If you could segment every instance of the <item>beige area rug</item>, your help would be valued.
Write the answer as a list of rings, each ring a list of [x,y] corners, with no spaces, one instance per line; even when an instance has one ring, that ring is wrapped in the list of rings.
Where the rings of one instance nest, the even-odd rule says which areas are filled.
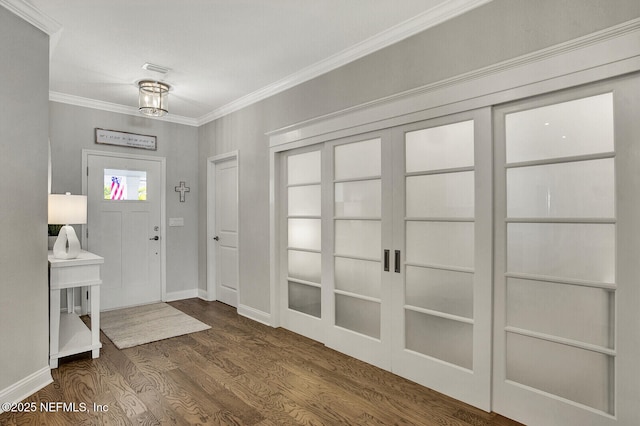
[[[211,327],[165,303],[156,303],[147,305],[102,312],[100,316],[100,328],[119,350],[173,337],[205,330]]]

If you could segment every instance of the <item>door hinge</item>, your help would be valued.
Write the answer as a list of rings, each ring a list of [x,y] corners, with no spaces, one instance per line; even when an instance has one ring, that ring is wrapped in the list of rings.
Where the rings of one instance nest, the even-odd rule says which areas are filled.
[[[89,237],[89,233],[87,228],[86,230],[86,235],[87,239]]]
[[[87,165],[86,171],[86,175],[89,176],[89,168]]]

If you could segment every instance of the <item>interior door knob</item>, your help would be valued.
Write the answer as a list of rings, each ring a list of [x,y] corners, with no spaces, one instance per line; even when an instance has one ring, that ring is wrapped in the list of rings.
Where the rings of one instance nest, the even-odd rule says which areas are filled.
[[[155,236],[149,239],[150,240],[154,240],[156,241],[160,239],[159,236]]]
[[[212,238],[216,241],[219,241],[219,236],[216,236]]]

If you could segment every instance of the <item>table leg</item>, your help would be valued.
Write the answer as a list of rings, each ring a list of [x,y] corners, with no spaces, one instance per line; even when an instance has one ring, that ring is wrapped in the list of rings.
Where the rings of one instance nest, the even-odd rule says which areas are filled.
[[[59,350],[59,336],[60,314],[60,290],[50,290],[50,362],[50,368],[58,368],[58,361],[57,357]]]
[[[74,307],[75,309],[74,302],[75,302],[74,297],[75,289],[73,288],[68,288],[66,289],[67,307],[67,312],[70,313],[76,312],[75,311]]]
[[[92,351],[92,358],[98,358],[101,346],[100,341],[100,291],[99,286],[93,285],[90,290],[91,308],[91,325],[92,345],[95,347]]]

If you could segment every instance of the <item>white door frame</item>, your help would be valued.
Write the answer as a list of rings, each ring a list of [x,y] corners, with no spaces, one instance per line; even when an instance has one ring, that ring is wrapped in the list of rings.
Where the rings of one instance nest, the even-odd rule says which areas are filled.
[[[161,183],[160,200],[160,233],[161,237],[160,241],[161,247],[161,300],[166,301],[166,210],[166,158],[162,157],[134,154],[115,152],[110,152],[82,149],[82,194],[87,196],[88,176],[88,156],[93,155],[107,157],[127,159],[133,159],[149,161],[154,161],[160,163],[160,179]],[[87,247],[87,225],[82,225],[82,243],[83,247]]]
[[[228,153],[218,155],[207,158],[207,235],[206,233],[207,242],[206,246],[207,250],[207,286],[205,299],[209,301],[217,300],[216,287],[216,272],[215,249],[213,241],[215,234],[216,225],[215,220],[215,210],[216,206],[215,201],[215,167],[217,163],[232,160],[236,160],[236,179],[238,183],[237,197],[239,193],[239,152],[236,150]],[[237,291],[238,305],[240,304],[240,279],[239,262],[238,265],[238,287]],[[240,252],[240,243],[238,238],[238,255]],[[238,215],[239,217],[239,202],[238,204]],[[238,228],[240,222],[238,216]],[[238,237],[240,233],[238,229]]]

